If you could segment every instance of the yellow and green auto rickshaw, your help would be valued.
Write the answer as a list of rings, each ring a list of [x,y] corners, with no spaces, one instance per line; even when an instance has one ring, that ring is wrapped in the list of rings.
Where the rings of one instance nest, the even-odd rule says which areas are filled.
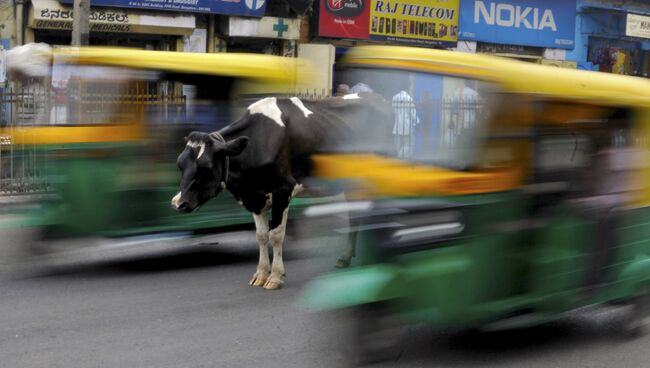
[[[334,204],[311,207],[305,212],[311,216],[347,213],[350,223],[348,231],[351,250],[343,263],[352,263],[349,268],[318,277],[305,287],[300,303],[314,310],[353,309],[357,354],[370,359],[384,356],[399,339],[390,326],[425,323],[446,329],[505,328],[527,326],[558,318],[562,313],[592,304],[621,303],[631,306],[623,331],[639,333],[650,289],[650,177],[648,146],[650,131],[650,83],[646,79],[557,68],[480,55],[416,48],[371,46],[354,49],[343,59],[340,82],[352,85],[361,81],[394,105],[393,141],[369,142],[359,136],[363,154],[351,147],[342,147],[339,153],[313,157],[317,176],[344,185],[351,200],[346,205]]]
[[[37,166],[28,168],[49,196],[31,215],[30,225],[38,229],[38,238],[31,250],[39,254],[76,254],[94,257],[119,249],[120,254],[146,254],[186,249],[190,245],[203,243],[202,237],[208,234],[236,231],[254,228],[252,216],[228,195],[212,201],[196,213],[180,216],[170,207],[170,199],[178,190],[178,170],[175,157],[185,144],[184,138],[189,131],[215,131],[236,119],[250,101],[264,95],[294,93],[310,68],[298,59],[255,54],[204,54],[107,48],[49,48],[35,47],[33,59],[45,60],[49,73],[24,83],[25,89],[36,85],[47,90],[32,121],[3,128],[0,135],[9,137],[16,153],[25,152]],[[292,203],[299,209],[301,198]],[[22,50],[23,57],[30,50]]]

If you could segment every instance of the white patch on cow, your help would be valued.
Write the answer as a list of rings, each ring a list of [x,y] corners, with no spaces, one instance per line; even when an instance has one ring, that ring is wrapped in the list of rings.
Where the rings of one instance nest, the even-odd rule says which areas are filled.
[[[295,197],[297,195],[304,190],[304,188],[302,184],[296,184],[291,194],[291,198]]]
[[[297,97],[291,97],[290,99],[294,105],[296,105],[303,113],[306,119],[307,118],[313,113],[313,112],[305,107],[302,101]]]
[[[249,114],[262,114],[269,118],[275,122],[280,126],[285,127],[284,123],[282,122],[281,115],[281,111],[277,104],[277,99],[274,97],[267,97],[250,105],[248,108]]]
[[[360,99],[358,93],[355,93],[351,94],[347,94],[342,97],[343,99],[348,100],[356,99]]]
[[[205,143],[203,142],[195,142],[189,141],[186,145],[192,148],[199,148],[199,153],[198,151],[197,159],[201,157],[205,151]]]
[[[181,192],[179,192],[172,198],[171,203],[172,204],[173,208],[178,209],[180,204]]]

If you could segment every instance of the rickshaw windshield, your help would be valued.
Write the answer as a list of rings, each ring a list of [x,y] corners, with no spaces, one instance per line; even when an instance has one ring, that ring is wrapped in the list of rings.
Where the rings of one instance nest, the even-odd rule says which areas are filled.
[[[375,92],[381,95],[392,107],[393,114],[392,131],[387,136],[387,141],[378,141],[368,142],[367,137],[362,136],[358,137],[358,147],[396,157],[405,160],[464,170],[473,168],[479,165],[480,140],[486,134],[488,119],[496,105],[497,94],[494,87],[488,83],[466,78],[403,70],[372,68],[352,68],[344,71],[339,81],[339,93]]]
[[[141,113],[147,111],[154,103],[158,96],[163,95],[163,89],[167,86],[161,85],[159,73],[153,71],[124,68],[101,65],[82,65],[70,64],[59,60],[55,57],[52,70],[51,85],[46,87],[51,90],[50,97],[50,114],[44,118],[51,125],[103,125],[128,124],[138,121],[141,117]]]

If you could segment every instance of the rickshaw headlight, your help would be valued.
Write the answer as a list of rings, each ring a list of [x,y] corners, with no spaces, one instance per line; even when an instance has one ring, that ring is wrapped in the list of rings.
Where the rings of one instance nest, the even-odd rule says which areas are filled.
[[[399,242],[407,242],[432,239],[433,240],[443,237],[458,235],[463,231],[465,226],[460,222],[447,222],[449,223],[444,223],[420,226],[403,228],[395,231],[392,235],[393,240]]]
[[[461,212],[456,210],[444,210],[440,211],[428,211],[420,213],[410,213],[398,216],[394,220],[400,223],[400,227],[392,231],[385,245],[389,247],[411,247],[428,246],[429,244],[454,239],[458,237],[462,234],[466,227]]]

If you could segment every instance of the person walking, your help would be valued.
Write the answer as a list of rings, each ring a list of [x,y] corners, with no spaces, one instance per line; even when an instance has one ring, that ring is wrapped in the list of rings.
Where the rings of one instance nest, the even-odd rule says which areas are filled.
[[[400,158],[409,158],[414,154],[415,148],[415,130],[420,121],[416,111],[414,100],[406,90],[403,89],[392,97],[392,103],[395,113],[395,121],[393,129],[393,133],[397,150],[397,156]]]

